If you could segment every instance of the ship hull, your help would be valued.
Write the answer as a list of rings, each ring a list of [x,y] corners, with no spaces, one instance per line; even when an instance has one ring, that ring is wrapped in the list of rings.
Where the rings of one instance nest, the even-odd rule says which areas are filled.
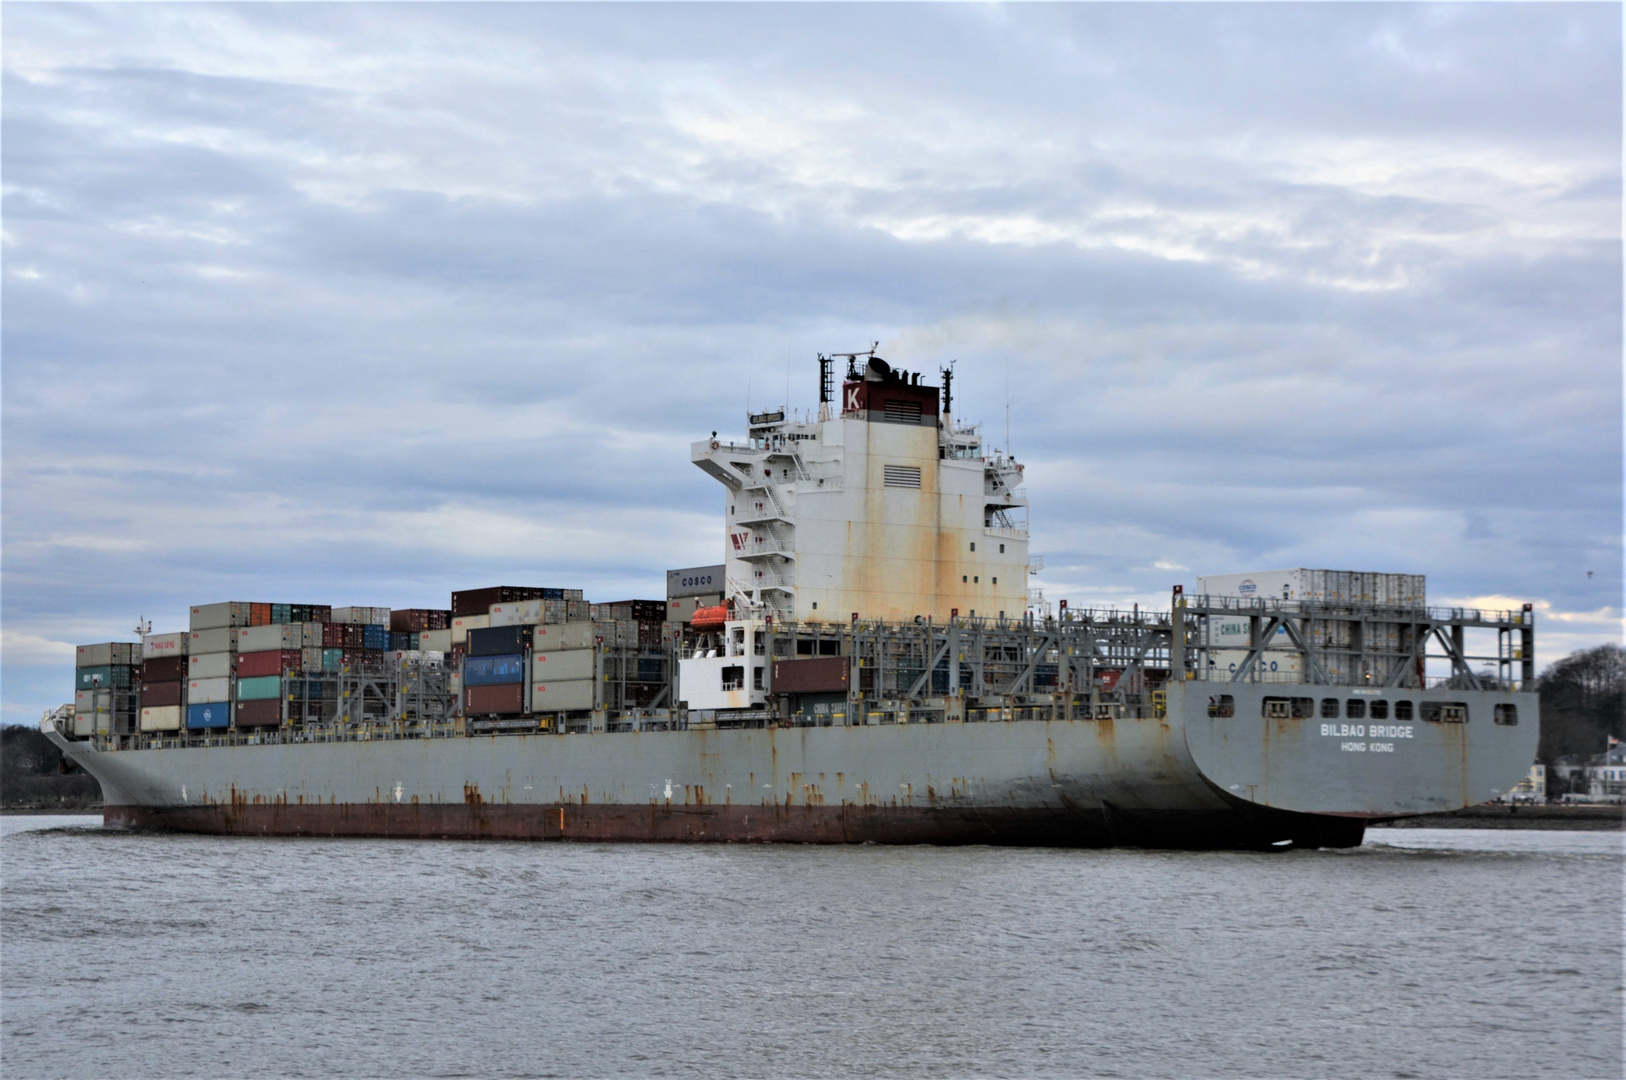
[[[98,751],[89,744],[59,739],[69,757],[101,781],[109,825],[238,835],[433,837],[588,841],[1005,844],[1088,847],[1121,844],[1182,848],[1356,845],[1366,823],[1480,803],[1517,784],[1533,754],[1537,726],[1503,727],[1484,722],[1497,702],[1518,700],[1533,718],[1534,695],[1450,691],[1470,704],[1470,723],[1385,725],[1380,739],[1300,718],[1269,719],[1271,688],[1223,685],[1232,696],[1226,715],[1210,715],[1214,685],[1171,686],[1165,714],[1154,717],[837,727],[360,740]]]

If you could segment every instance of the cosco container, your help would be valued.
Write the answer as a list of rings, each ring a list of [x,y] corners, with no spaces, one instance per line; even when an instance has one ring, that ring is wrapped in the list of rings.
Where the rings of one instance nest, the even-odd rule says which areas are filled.
[[[167,681],[169,682],[148,683],[143,685],[140,692],[140,706],[144,709],[148,707],[179,706],[182,702],[182,694],[184,683],[180,681]]]
[[[532,640],[533,648],[539,651],[549,652],[571,649],[592,648],[596,643],[593,623],[589,621],[582,621],[551,625],[537,626],[532,631]]]
[[[282,722],[282,701],[278,698],[265,698],[267,699],[239,700],[235,710],[236,726],[240,728],[275,726]]]
[[[475,614],[477,615],[454,616],[450,627],[452,644],[458,644],[465,643],[470,630],[490,627],[490,617],[488,613]]]
[[[193,654],[188,657],[188,680],[224,678],[232,674],[232,662],[235,654],[226,652]]]
[[[260,677],[242,678],[238,679],[236,687],[236,700],[241,701],[261,700],[271,698],[280,698],[282,691],[282,680],[280,674]]]
[[[200,630],[190,632],[188,650],[189,654],[225,652],[235,651],[238,629],[222,627]]]
[[[177,704],[157,706],[143,706],[140,712],[139,729],[143,732],[175,731],[181,727],[181,707]]]
[[[77,646],[76,652],[76,667],[84,668],[117,665],[129,665],[139,662],[138,647],[135,643],[113,643]]]
[[[596,651],[591,649],[580,649],[567,651],[533,654],[531,662],[532,682],[543,682],[595,678],[594,663]]]
[[[142,645],[142,655],[145,660],[174,656],[184,656],[188,650],[189,633],[183,632],[147,636]]]
[[[463,683],[468,687],[492,685],[521,684],[525,681],[524,657],[520,655],[471,657],[465,658],[463,670]]]
[[[247,602],[225,602],[191,607],[189,629],[193,631],[226,628],[242,627],[251,625],[252,604]]]
[[[725,592],[725,565],[717,565],[667,571],[667,600],[690,597],[718,595]]]
[[[237,652],[250,653],[303,647],[303,627],[289,624],[269,624],[239,630],[237,634]]]
[[[597,681],[590,679],[549,682],[533,682],[531,688],[531,708],[533,712],[551,712],[589,710],[594,707]]]
[[[187,727],[192,730],[207,729],[223,729],[230,726],[230,704],[224,701],[199,704],[188,704],[187,709]]]
[[[200,704],[221,703],[228,701],[231,693],[230,678],[208,678],[188,680],[186,693],[189,706]]]
[[[465,692],[465,715],[499,714],[514,714],[522,712],[525,686],[521,683],[503,685],[468,686]]]

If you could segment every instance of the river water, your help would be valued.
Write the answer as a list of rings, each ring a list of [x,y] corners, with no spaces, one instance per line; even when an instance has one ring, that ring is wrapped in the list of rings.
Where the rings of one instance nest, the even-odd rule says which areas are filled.
[[[1620,1076],[1622,1072],[1622,835],[1614,833],[1374,829],[1364,847],[1346,852],[1186,853],[907,847],[667,846],[215,838],[104,831],[96,818],[0,818],[0,1070],[6,1077],[335,1076],[1195,1076],[1367,1077]]]

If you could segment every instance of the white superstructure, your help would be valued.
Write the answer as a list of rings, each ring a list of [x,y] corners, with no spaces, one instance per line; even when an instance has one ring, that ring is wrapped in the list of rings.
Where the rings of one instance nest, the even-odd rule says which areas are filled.
[[[725,569],[731,596],[749,601],[777,619],[804,621],[961,616],[1020,619],[1027,608],[1028,538],[1022,465],[1004,454],[986,454],[978,428],[953,423],[948,394],[870,355],[849,369],[837,411],[823,379],[820,416],[798,423],[781,411],[750,414],[747,443],[702,440],[692,446],[692,461],[726,486]]]

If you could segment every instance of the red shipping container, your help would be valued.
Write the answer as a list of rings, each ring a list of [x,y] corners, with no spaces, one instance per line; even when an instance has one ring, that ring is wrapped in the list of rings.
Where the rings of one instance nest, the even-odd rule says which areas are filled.
[[[524,688],[522,684],[467,687],[465,715],[506,714],[522,713]]]
[[[324,623],[322,627],[322,648],[344,648],[344,628],[343,624]]]
[[[364,627],[359,624],[340,624],[343,639],[342,647],[346,649],[362,649],[364,645]]]
[[[239,678],[246,678],[276,675],[286,672],[300,672],[302,668],[302,654],[300,650],[273,650],[260,652],[236,654],[236,673]]]
[[[188,678],[187,667],[187,658],[184,654],[151,658],[145,661],[142,667],[142,678],[144,682],[153,683],[182,682]]]
[[[240,728],[270,726],[279,725],[282,721],[282,702],[278,698],[240,702],[236,706],[236,725]]]
[[[842,692],[848,690],[851,664],[850,658],[838,656],[796,660],[782,660],[773,662],[772,687],[775,693],[817,693]]]
[[[140,691],[140,707],[151,707],[177,705],[181,704],[183,683],[179,681],[144,684]],[[177,658],[184,661],[185,657]]]

